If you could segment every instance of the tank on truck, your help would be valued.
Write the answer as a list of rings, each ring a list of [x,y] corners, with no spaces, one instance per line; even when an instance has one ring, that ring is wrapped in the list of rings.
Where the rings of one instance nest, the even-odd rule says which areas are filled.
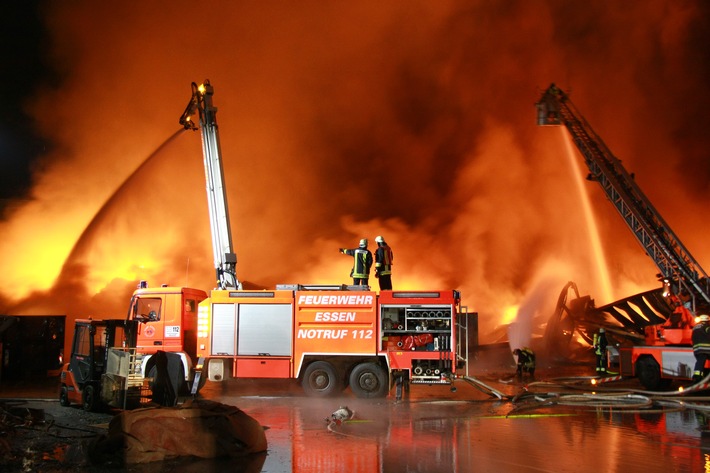
[[[695,314],[700,306],[706,307],[710,305],[710,283],[706,273],[654,207],[635,181],[573,105],[567,94],[553,83],[543,94],[536,106],[538,111],[537,124],[542,126],[553,125],[565,127],[582,155],[590,173],[589,179],[598,182],[629,228],[660,271],[660,278],[676,296],[689,295],[692,305],[692,310]]]
[[[241,284],[237,278],[236,271],[237,259],[233,249],[228,207],[216,114],[217,110],[212,101],[214,90],[209,81],[205,80],[202,84],[191,83],[192,97],[179,121],[185,129],[195,130],[199,129],[201,133],[207,193],[217,289],[228,289],[232,288],[241,289]],[[198,116],[199,127],[193,120],[194,115]]]

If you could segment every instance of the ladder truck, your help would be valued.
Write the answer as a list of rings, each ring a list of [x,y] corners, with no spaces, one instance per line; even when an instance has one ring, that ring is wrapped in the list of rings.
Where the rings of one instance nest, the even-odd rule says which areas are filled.
[[[674,379],[691,379],[695,360],[692,351],[691,334],[694,314],[707,313],[710,303],[710,284],[706,273],[665,221],[618,159],[608,148],[574,106],[566,93],[553,83],[542,95],[537,104],[537,124],[541,126],[565,126],[590,172],[588,179],[598,182],[607,197],[659,270],[659,278],[664,284],[664,295],[674,309],[670,317],[661,325],[644,326],[645,340],[643,344],[619,348],[620,373],[625,376],[637,376],[643,385],[650,390],[666,386]]]
[[[200,130],[201,134],[216,280],[215,288],[210,291],[180,287],[149,287],[143,283],[134,293],[127,317],[143,321],[136,345],[144,354],[143,371],[149,378],[157,372],[152,355],[160,350],[180,355],[186,387],[195,395],[208,379],[216,382],[231,378],[268,378],[297,379],[307,394],[317,396],[336,395],[348,386],[359,397],[384,397],[396,383],[398,396],[408,384],[450,384],[467,367],[469,347],[477,343],[477,313],[469,314],[457,290],[383,291],[376,293],[367,286],[280,284],[273,290],[248,290],[243,288],[236,274],[237,259],[233,248],[215,107],[212,101],[214,90],[209,81],[199,85],[192,83],[192,96],[179,122],[187,130]]]

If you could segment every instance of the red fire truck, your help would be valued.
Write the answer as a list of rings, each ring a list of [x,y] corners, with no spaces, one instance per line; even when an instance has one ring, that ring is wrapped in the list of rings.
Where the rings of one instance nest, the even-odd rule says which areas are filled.
[[[143,321],[137,343],[138,350],[148,355],[143,358],[143,371],[149,378],[156,369],[150,355],[158,351],[180,353],[186,381],[193,381],[193,393],[207,380],[219,381],[229,378],[299,378],[307,394],[324,396],[337,393],[348,386],[360,397],[384,396],[396,380],[405,383],[450,383],[467,363],[469,342],[477,343],[477,318],[462,305],[459,292],[454,290],[372,292],[368,286],[327,286],[281,285],[272,290],[244,290],[236,275],[236,256],[233,252],[215,109],[212,103],[213,87],[206,81],[202,85],[192,84],[192,97],[179,122],[187,129],[201,129],[217,288],[208,294],[203,290],[175,287],[148,288],[145,283],[133,294],[128,317]],[[199,128],[192,118],[196,113],[199,117]]]
[[[159,351],[180,353],[186,381],[191,380],[196,367],[199,371],[198,385],[203,385],[205,380],[220,381],[230,378],[292,378],[300,380],[307,394],[322,396],[336,394],[348,386],[359,397],[385,396],[396,380],[418,384],[435,384],[450,383],[467,368],[469,345],[475,343],[476,314],[468,314],[457,291],[383,291],[379,294],[361,286],[324,286],[280,285],[274,290],[212,290],[208,296],[202,290],[179,287],[148,287],[144,285],[133,294],[130,317],[143,320],[136,345],[139,352],[147,354],[143,360],[143,372],[151,378],[157,369],[149,356]]]
[[[599,308],[599,312],[605,313],[616,322],[616,327],[630,329],[634,340],[643,339],[642,343],[609,348],[612,352],[610,359],[617,360],[622,376],[636,376],[647,389],[656,389],[667,385],[674,379],[691,379],[695,360],[691,345],[691,331],[695,314],[710,313],[710,280],[698,261],[693,257],[643,192],[633,178],[576,109],[566,93],[552,83],[537,103],[538,125],[554,125],[566,127],[589,169],[588,180],[598,182],[608,198],[659,270],[658,279],[663,282],[663,288],[627,298]]]

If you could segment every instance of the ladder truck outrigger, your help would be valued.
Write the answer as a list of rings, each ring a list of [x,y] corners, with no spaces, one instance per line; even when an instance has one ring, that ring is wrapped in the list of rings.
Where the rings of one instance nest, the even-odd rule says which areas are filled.
[[[636,376],[647,389],[655,389],[666,386],[674,379],[691,379],[695,360],[692,351],[691,333],[695,314],[707,313],[710,303],[710,288],[708,276],[668,225],[624,167],[619,159],[615,157],[574,106],[566,93],[552,83],[537,103],[537,124],[543,126],[564,126],[583,157],[590,173],[587,179],[598,182],[608,198],[659,270],[659,280],[663,282],[663,296],[667,299],[671,314],[663,324],[655,325],[650,322],[643,328],[645,343],[620,347],[618,355],[622,376]],[[616,316],[623,316],[615,311]]]
[[[408,384],[451,384],[460,373],[467,374],[469,345],[477,344],[477,313],[469,314],[457,290],[382,291],[378,294],[367,286],[281,284],[270,290],[249,290],[243,288],[236,275],[236,256],[233,249],[215,107],[212,102],[213,88],[208,80],[199,85],[192,83],[192,96],[179,122],[187,130],[200,130],[201,134],[217,286],[212,291],[180,287],[148,287],[144,282],[134,293],[127,317],[146,321],[138,336],[138,348],[145,353],[143,371],[149,376],[156,371],[150,355],[160,350],[180,355],[185,386],[194,396],[207,380],[222,381],[228,378],[269,378],[298,379],[307,394],[317,396],[335,395],[348,386],[359,397],[384,397],[396,383],[398,396]]]

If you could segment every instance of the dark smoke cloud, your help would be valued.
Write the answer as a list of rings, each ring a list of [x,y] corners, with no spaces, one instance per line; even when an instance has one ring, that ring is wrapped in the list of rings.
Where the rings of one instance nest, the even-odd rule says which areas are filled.
[[[59,286],[82,296],[81,310],[107,309],[120,316],[137,279],[212,287],[211,254],[198,134],[184,134],[151,159],[150,169],[135,170],[177,129],[177,119],[189,97],[190,82],[209,78],[214,85],[240,277],[263,287],[281,283],[345,283],[350,263],[335,250],[383,233],[395,250],[395,287],[461,289],[469,309],[479,311],[484,332],[511,321],[510,307],[540,305],[545,293],[572,280],[594,297],[600,290],[595,264],[560,131],[535,127],[535,100],[552,81],[567,90],[588,121],[620,158],[701,263],[710,261],[704,242],[707,225],[698,217],[707,206],[708,169],[707,160],[708,7],[701,1],[587,2],[509,0],[502,2],[313,2],[264,4],[213,2],[205,6],[176,2],[150,2],[141,6],[87,2],[47,4],[44,17],[52,37],[51,57],[67,73],[60,89],[35,95],[32,110],[42,135],[57,146],[34,177],[34,202],[21,206],[1,228],[0,255],[9,267],[2,286],[16,289],[0,296],[6,312],[76,311],[56,296]],[[655,286],[655,269],[598,189],[590,188],[617,298]],[[40,264],[26,264],[33,253]]]
[[[36,156],[46,151],[49,143],[33,129],[33,121],[25,109],[25,101],[34,91],[54,79],[54,72],[45,61],[42,48],[47,40],[42,24],[38,2],[33,0],[18,2],[7,2],[3,6],[3,13],[0,17],[0,29],[2,40],[0,44],[0,56],[4,72],[0,77],[0,169],[0,219],[4,218],[5,210],[13,203],[11,199],[18,199],[26,196],[31,184],[30,180],[32,161]]]

